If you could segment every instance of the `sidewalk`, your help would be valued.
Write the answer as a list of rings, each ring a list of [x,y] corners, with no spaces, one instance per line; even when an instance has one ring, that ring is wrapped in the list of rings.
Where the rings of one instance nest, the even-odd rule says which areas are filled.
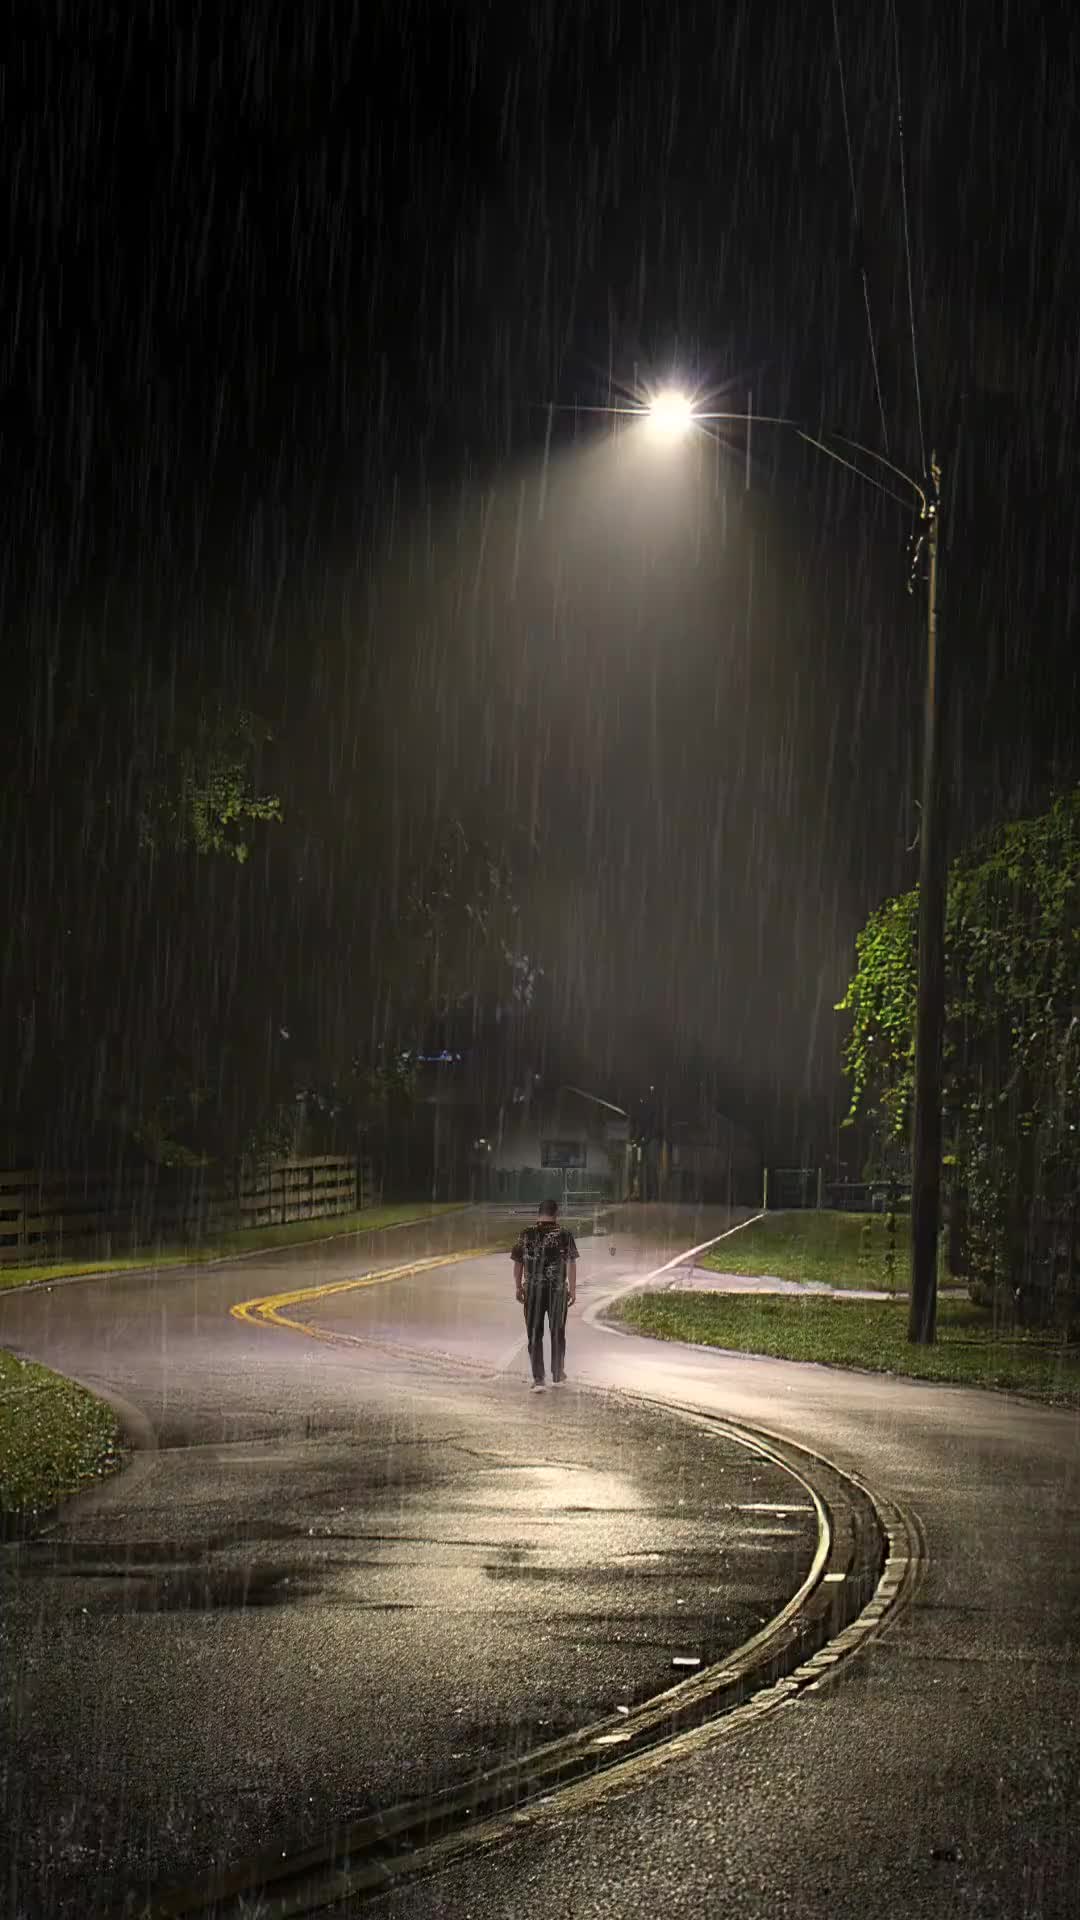
[[[771,1276],[753,1276],[717,1272],[694,1266],[676,1269],[662,1276],[651,1290],[695,1290],[757,1295],[770,1294],[812,1295],[841,1300],[886,1300],[907,1298],[906,1290],[892,1292],[882,1289],[832,1288],[816,1282],[799,1282]],[[939,1287],[939,1297],[967,1297],[967,1288],[961,1287]]]

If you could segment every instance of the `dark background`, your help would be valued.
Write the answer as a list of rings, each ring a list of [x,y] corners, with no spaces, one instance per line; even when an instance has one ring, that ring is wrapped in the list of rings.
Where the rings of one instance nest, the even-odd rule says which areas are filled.
[[[209,978],[247,1074],[283,1025],[318,1066],[372,1033],[388,990],[379,961],[406,871],[452,812],[515,859],[527,945],[545,964],[537,1045],[582,1061],[615,1097],[659,1079],[688,1100],[703,1080],[774,1158],[824,1152],[840,1108],[838,999],[866,911],[913,876],[922,598],[907,595],[911,516],[778,432],[756,429],[748,491],[741,428],[661,468],[613,466],[609,421],[572,409],[675,376],[725,405],[828,422],[883,450],[864,306],[865,267],[891,458],[918,472],[922,457],[911,359],[891,6],[838,7],[859,220],[854,222],[833,19],[829,6],[357,5],[20,9],[4,120],[11,221],[2,248],[5,845],[10,877],[2,962],[9,1152],[21,1153],[19,1103],[66,1154],[172,1021],[181,1047],[192,984]],[[942,631],[957,665],[953,755],[956,841],[1075,775],[1077,33],[1063,8],[898,6],[914,306],[926,437],[945,461],[948,514]],[[152,759],[165,705],[192,686],[253,706],[275,730],[269,770],[288,815],[236,888],[208,875],[164,903],[124,849],[132,742]]]

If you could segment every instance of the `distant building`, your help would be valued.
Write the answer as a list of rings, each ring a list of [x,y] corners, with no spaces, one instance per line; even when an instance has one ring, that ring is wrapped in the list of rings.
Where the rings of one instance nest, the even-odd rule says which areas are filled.
[[[533,1084],[502,1113],[499,1126],[490,1138],[476,1143],[476,1165],[488,1164],[488,1197],[527,1202],[550,1196],[562,1200],[578,1193],[619,1200],[627,1195],[630,1151],[628,1115],[623,1108],[597,1094],[566,1085],[550,1088]]]
[[[399,1130],[395,1192],[431,1191],[432,1197],[498,1201],[528,1205],[548,1196],[564,1201],[583,1194],[593,1199],[756,1204],[761,1195],[761,1154],[753,1137],[719,1112],[702,1109],[692,1118],[674,1115],[661,1098],[639,1099],[632,1114],[607,1094],[574,1084],[546,1080],[519,1063],[514,1086],[506,1079],[504,1061],[495,1072],[478,1048],[428,1050],[418,1058],[416,1101],[409,1126]]]

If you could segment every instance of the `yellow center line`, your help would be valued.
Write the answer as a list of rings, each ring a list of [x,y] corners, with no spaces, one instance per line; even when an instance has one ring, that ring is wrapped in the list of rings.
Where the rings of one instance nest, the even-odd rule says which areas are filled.
[[[346,1279],[261,1296],[230,1306],[230,1316],[249,1325],[276,1325],[305,1333],[310,1337],[325,1339],[334,1337],[325,1332],[289,1315],[286,1309],[341,1294],[413,1276],[483,1256],[499,1249],[479,1247],[452,1253],[445,1253],[409,1263]]]

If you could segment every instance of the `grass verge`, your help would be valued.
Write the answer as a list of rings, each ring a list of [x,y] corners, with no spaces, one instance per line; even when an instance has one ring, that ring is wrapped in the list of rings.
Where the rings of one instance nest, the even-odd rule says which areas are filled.
[[[62,1498],[110,1472],[120,1461],[119,1429],[111,1409],[81,1387],[36,1364],[0,1349],[0,1533],[17,1523],[48,1511]]]
[[[0,1291],[47,1280],[99,1273],[206,1264],[248,1251],[269,1250],[355,1233],[366,1233],[415,1222],[419,1223],[461,1209],[459,1203],[413,1203],[365,1209],[354,1213],[275,1226],[237,1230],[189,1246],[142,1246],[98,1260],[76,1259],[49,1263],[0,1267]]]
[[[672,1290],[630,1294],[611,1306],[608,1317],[651,1337],[682,1341],[753,1354],[1022,1393],[1058,1405],[1080,1407],[1080,1348],[1063,1346],[1055,1337],[1011,1329],[995,1322],[991,1313],[964,1300],[943,1299],[938,1302],[938,1340],[932,1348],[908,1345],[906,1304],[900,1302],[828,1299],[818,1296],[767,1296]]]
[[[886,1263],[888,1240],[885,1215],[809,1210],[766,1214],[699,1259],[698,1266],[714,1271],[827,1285],[832,1287],[907,1291],[910,1250],[910,1222],[907,1215],[896,1215],[895,1270],[891,1285]],[[940,1270],[941,1284],[949,1284],[949,1275]]]

